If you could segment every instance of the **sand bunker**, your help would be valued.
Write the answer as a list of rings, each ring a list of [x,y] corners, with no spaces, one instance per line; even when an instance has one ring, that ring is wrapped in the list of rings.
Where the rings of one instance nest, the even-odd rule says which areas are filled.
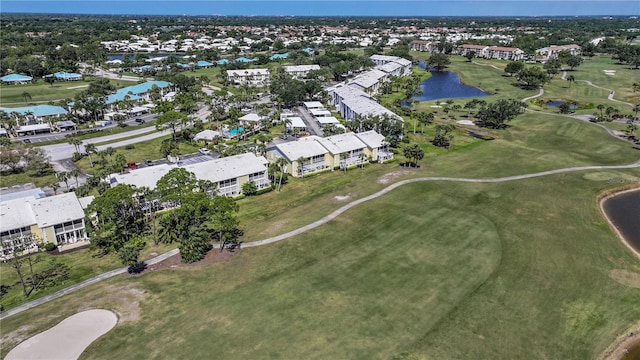
[[[343,201],[347,200],[352,196],[348,194],[349,195],[340,196],[336,196],[333,198],[337,201]]]
[[[55,326],[26,340],[10,351],[4,360],[43,359],[77,359],[81,354],[91,343],[114,327],[118,320],[117,316],[112,312],[106,310],[96,309],[78,313],[67,318]]]

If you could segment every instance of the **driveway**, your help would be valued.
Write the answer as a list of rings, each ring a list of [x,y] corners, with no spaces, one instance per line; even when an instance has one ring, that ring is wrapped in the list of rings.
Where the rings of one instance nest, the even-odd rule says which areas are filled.
[[[323,137],[323,132],[321,128],[317,122],[314,117],[308,110],[303,107],[297,107],[297,111],[301,116],[307,127],[307,131],[314,135],[318,136]]]

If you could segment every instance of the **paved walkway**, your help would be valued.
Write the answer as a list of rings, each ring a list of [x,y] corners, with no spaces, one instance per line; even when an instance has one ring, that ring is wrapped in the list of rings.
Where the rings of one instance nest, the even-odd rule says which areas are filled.
[[[127,268],[125,267],[107,272],[73,285],[49,295],[40,298],[4,312],[0,313],[0,320],[24,311],[60,297],[67,294],[71,293],[95,283],[108,279],[117,275],[123,274],[127,272]],[[149,265],[155,264],[179,253],[179,249],[175,249],[151,259],[144,262]]]
[[[614,100],[615,92],[615,91],[611,89],[605,88],[598,85],[593,84],[591,81],[585,80],[575,80],[578,81],[583,82],[593,87],[600,89],[605,90],[609,92],[608,99],[609,100],[627,105],[632,107],[635,106],[631,103],[615,99]]]
[[[426,177],[403,180],[393,184],[375,193],[360,199],[355,200],[343,206],[324,217],[314,222],[283,234],[265,239],[241,244],[243,248],[261,246],[281,241],[301,234],[325,224],[334,219],[346,211],[358,205],[386,194],[399,187],[412,183],[428,181],[462,182],[477,183],[497,183],[546,176],[563,173],[590,170],[619,169],[628,169],[640,167],[640,160],[634,163],[626,165],[598,166],[588,166],[572,167],[527,174],[496,178],[482,178],[478,179],[468,178],[440,177]],[[128,268],[121,268],[97,276],[66,288],[52,294],[30,302],[9,310],[0,314],[0,320],[16,314],[78,290],[85,287],[98,282],[126,272]],[[145,262],[149,265],[152,265],[179,253],[178,249],[172,250]],[[213,248],[220,248],[217,244]]]
[[[528,97],[525,98],[520,101],[524,103],[525,103],[530,100],[536,98],[540,97],[544,95],[544,89],[542,88],[540,88],[538,94]]]
[[[479,63],[475,61],[472,61],[473,64],[481,66],[486,66],[491,67],[495,69],[500,71],[504,71],[504,70],[491,64],[487,64]]]

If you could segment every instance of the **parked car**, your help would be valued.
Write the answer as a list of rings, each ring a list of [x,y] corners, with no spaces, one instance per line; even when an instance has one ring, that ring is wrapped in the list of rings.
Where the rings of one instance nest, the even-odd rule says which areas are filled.
[[[138,169],[138,165],[134,162],[128,162],[127,165],[128,168],[131,169]]]
[[[23,142],[26,143],[31,143],[31,140],[29,139],[24,139]]]
[[[145,120],[141,118],[137,118],[136,117],[135,122],[140,123],[144,123],[145,121]]]
[[[153,166],[154,164],[152,160],[147,160],[149,159],[145,160],[144,159],[144,164],[147,166]]]
[[[206,148],[200,148],[199,151],[201,154],[208,155],[209,155],[213,152],[210,149]]]

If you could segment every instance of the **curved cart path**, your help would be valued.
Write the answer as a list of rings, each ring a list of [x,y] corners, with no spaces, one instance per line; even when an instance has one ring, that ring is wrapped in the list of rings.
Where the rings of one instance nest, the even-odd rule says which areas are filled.
[[[604,90],[609,92],[607,99],[616,102],[627,105],[632,107],[635,106],[631,103],[615,99],[614,100],[615,91],[612,89],[605,88],[601,86],[593,84],[591,81],[585,80],[575,80],[578,81],[583,82],[591,86],[599,89]]]
[[[540,177],[563,173],[590,170],[619,169],[640,168],[640,159],[632,164],[624,165],[598,166],[587,166],[571,167],[527,174],[495,178],[481,178],[477,179],[471,178],[439,177],[424,177],[404,180],[393,184],[375,193],[360,199],[355,200],[337,209],[319,220],[283,234],[265,239],[241,244],[243,247],[255,247],[270,244],[296,236],[325,224],[334,219],[346,211],[356,206],[384,195],[401,186],[417,182],[434,181],[479,183],[498,183]],[[0,314],[0,320],[73,292],[98,282],[126,272],[128,268],[120,268],[94,277],[39,299],[29,302]],[[155,264],[172,256],[178,254],[179,250],[175,249],[145,262],[150,265]],[[213,248],[220,248],[217,244]]]

